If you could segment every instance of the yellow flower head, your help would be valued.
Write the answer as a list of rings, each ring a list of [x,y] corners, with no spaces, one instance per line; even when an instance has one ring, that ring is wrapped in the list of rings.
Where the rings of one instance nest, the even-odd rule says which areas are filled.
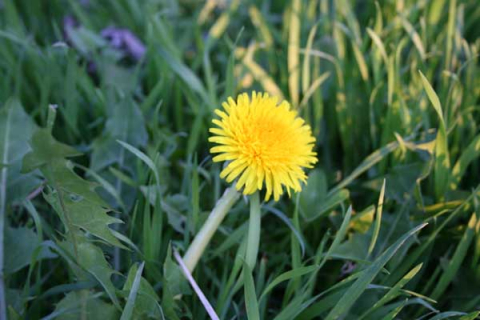
[[[310,127],[298,116],[296,111],[290,109],[289,103],[284,101],[277,105],[278,99],[267,94],[257,94],[253,92],[251,100],[247,94],[240,94],[235,102],[231,97],[223,104],[224,112],[218,109],[214,111],[220,118],[212,121],[219,128],[210,128],[212,135],[208,141],[218,144],[209,151],[219,154],[214,157],[212,161],[231,161],[219,176],[229,182],[239,177],[236,186],[237,190],[243,188],[243,193],[247,195],[262,189],[265,181],[266,189],[266,201],[273,195],[276,202],[284,192],[284,186],[290,196],[291,188],[297,193],[302,188],[300,182],[306,182],[307,177],[302,168],[311,168],[317,161],[316,154],[313,150],[315,139],[312,135]]]

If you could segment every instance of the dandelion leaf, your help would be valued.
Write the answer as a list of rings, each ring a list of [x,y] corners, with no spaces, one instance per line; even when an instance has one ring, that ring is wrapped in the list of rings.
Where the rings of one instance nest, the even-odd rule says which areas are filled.
[[[133,319],[160,319],[162,315],[161,307],[158,305],[159,298],[150,284],[147,280],[142,277],[139,286],[134,308],[133,309]],[[135,264],[131,267],[128,276],[123,288],[127,292],[131,290],[134,282],[135,276],[139,267]]]
[[[117,310],[114,306],[103,301],[88,291],[77,291],[68,293],[56,306],[54,313],[59,315],[54,319],[71,320],[77,320],[82,319],[82,314],[84,319],[97,320],[112,320],[120,318]]]
[[[51,163],[54,159],[60,159],[77,156],[82,154],[70,146],[61,143],[54,139],[49,128],[41,128],[34,133],[30,142],[30,145],[32,149],[24,158],[22,172],[29,172],[44,165]]]
[[[97,184],[83,179],[74,172],[65,158],[81,154],[74,149],[57,141],[53,138],[49,129],[44,128],[34,132],[31,142],[32,151],[25,156],[24,161],[24,172],[38,168],[46,178],[48,183],[55,191],[45,195],[46,200],[54,207],[66,226],[69,222],[73,225],[99,238],[112,245],[125,248],[114,235],[108,226],[114,223],[119,223],[122,221],[108,215],[107,205],[95,191]]]
[[[125,248],[114,235],[108,225],[115,223],[121,223],[122,221],[107,214],[107,210],[97,205],[91,203],[82,199],[79,200],[58,192],[47,194],[46,193],[45,198],[50,205],[55,208],[55,209],[63,219],[66,210],[71,224],[99,238],[112,245]],[[63,201],[60,203],[59,196],[61,196]],[[62,209],[62,203],[64,207]]]
[[[33,121],[25,112],[23,108],[17,99],[9,99],[0,110],[0,181],[5,184],[6,196],[7,204],[16,201],[22,201],[36,186],[40,184],[40,180],[34,174],[21,174],[22,158],[28,153],[29,149],[28,141],[36,127]]]
[[[79,266],[87,272],[97,280],[105,290],[112,301],[116,306],[119,306],[119,302],[116,295],[114,286],[111,280],[111,277],[115,272],[108,263],[101,249],[90,242],[86,241],[86,238],[79,237],[79,242],[76,247],[70,242],[65,241],[60,244],[61,247],[68,252],[70,256],[75,258]],[[83,277],[82,273],[77,273],[78,277]]]

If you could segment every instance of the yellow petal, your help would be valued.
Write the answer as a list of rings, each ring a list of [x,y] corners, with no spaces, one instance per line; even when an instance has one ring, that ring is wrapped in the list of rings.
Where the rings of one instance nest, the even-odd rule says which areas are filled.
[[[252,92],[251,96],[245,93],[240,94],[236,100],[230,97],[222,104],[223,110],[218,109],[214,111],[218,118],[211,120],[215,126],[209,130],[211,134],[209,141],[215,145],[209,151],[217,155],[213,158],[213,162],[231,161],[221,173],[220,177],[230,183],[237,178],[236,186],[239,190],[243,188],[243,194],[250,194],[258,190],[262,190],[265,183],[266,190],[265,199],[268,200],[272,195],[277,202],[285,190],[289,193],[301,191],[302,182],[306,182],[307,177],[304,172],[305,168],[311,168],[318,161],[314,152],[315,140],[310,127],[298,116],[297,111],[291,109],[290,104],[286,101],[282,101],[279,105],[277,97],[271,97],[265,93]]]

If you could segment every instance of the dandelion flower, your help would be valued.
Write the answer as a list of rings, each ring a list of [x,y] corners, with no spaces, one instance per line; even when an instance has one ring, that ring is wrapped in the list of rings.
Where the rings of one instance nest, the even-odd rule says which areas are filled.
[[[266,186],[266,192],[265,199],[268,201],[273,193],[275,201],[279,200],[285,189],[290,196],[292,190],[296,192],[300,191],[302,187],[301,182],[306,183],[307,177],[303,169],[312,167],[317,161],[316,154],[313,150],[315,139],[312,135],[310,127],[306,125],[304,120],[297,116],[297,112],[291,109],[289,103],[284,101],[277,105],[278,99],[267,94],[258,94],[254,91],[251,98],[246,94],[240,94],[235,102],[232,98],[222,104],[224,111],[218,109],[214,112],[221,118],[212,120],[217,127],[209,130],[213,134],[208,140],[218,145],[211,148],[210,152],[217,155],[213,158],[213,162],[230,161],[219,176],[229,183],[238,178],[236,185],[237,190],[243,189],[244,195],[252,194]]]

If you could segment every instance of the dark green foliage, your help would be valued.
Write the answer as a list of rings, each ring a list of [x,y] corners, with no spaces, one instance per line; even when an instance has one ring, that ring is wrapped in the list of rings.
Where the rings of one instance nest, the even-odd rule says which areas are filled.
[[[48,247],[43,246],[37,234],[31,229],[23,227],[15,229],[16,228],[6,227],[4,235],[5,257],[4,272],[7,274],[11,274],[29,265],[34,256],[34,260],[38,260],[57,257],[51,252]]]
[[[183,254],[227,186],[219,177],[221,167],[210,160],[208,137],[213,112],[227,97],[254,90],[272,93],[288,99],[313,129],[319,161],[301,194],[263,205],[259,256],[252,271],[244,261],[248,234],[248,204],[242,199],[231,209],[192,275],[221,319],[476,319],[480,309],[480,82],[478,58],[480,51],[480,7],[477,0],[381,1],[318,0],[198,1],[177,0],[53,1],[4,1],[0,5],[0,249],[3,255],[0,301],[3,293],[8,306],[2,311],[10,319],[207,319],[207,312],[172,258],[172,247]],[[127,39],[134,34],[144,46],[143,56]],[[118,27],[115,40],[104,35],[107,27]]]

